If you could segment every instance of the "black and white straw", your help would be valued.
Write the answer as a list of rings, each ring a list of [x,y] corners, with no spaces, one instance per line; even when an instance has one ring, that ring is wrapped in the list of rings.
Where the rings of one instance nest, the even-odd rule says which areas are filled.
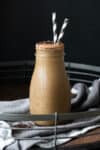
[[[57,42],[58,42],[62,39],[64,35],[64,31],[67,26],[68,22],[68,20],[69,19],[65,18],[61,28],[61,30],[58,37]]]
[[[54,11],[52,14],[52,18],[53,30],[53,42],[56,43],[57,41],[57,35],[56,30],[57,30],[56,17],[56,13]]]

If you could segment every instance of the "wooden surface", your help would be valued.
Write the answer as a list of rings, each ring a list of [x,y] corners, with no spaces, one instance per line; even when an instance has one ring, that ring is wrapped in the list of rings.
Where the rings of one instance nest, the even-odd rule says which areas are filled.
[[[87,133],[88,134],[84,134],[86,135],[82,137],[79,137],[69,142],[62,146],[61,145],[62,149],[64,147],[71,147],[69,146],[73,147],[71,146],[78,147],[80,144],[80,146],[88,144],[92,144],[95,143],[100,142],[100,134],[97,133],[100,133],[100,128],[99,128],[97,129],[96,129]]]
[[[3,101],[7,100],[11,100],[15,99],[28,97],[29,93],[29,82],[28,84],[24,83],[20,83],[16,82],[10,83],[8,82],[6,85],[5,83],[0,85],[0,100],[4,100]],[[96,129],[86,134],[87,136],[77,138],[65,144],[60,146],[61,148],[66,147],[74,146],[74,147],[76,146],[88,144],[92,144],[96,142],[100,142],[100,134],[98,134],[99,132],[100,132],[100,128],[98,129]],[[98,135],[88,135],[91,134],[95,134],[93,133],[98,133],[96,134]]]

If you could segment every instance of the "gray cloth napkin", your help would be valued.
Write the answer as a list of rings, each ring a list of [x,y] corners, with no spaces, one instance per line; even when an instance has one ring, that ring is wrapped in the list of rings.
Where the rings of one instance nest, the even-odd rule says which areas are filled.
[[[45,131],[40,129],[43,127],[39,127],[34,124],[34,123],[30,121],[26,122],[16,122],[10,123],[2,121],[0,121],[0,150],[29,150],[29,148],[35,148],[35,144],[36,145],[41,148],[45,149],[52,148],[55,146],[54,134],[54,130],[49,130],[47,126]],[[99,109],[100,101],[100,82],[99,80],[95,80],[91,86],[92,87],[87,87],[86,85],[82,83],[78,83],[73,86],[71,90],[72,94],[74,94],[74,96],[71,101],[72,105],[72,111],[81,111],[85,110],[92,111],[96,109]],[[57,137],[56,144],[59,145],[63,144],[73,139],[74,138],[84,134],[93,129],[100,127],[100,125],[95,125],[96,122],[97,124],[100,120],[100,116],[96,116],[98,117],[88,119],[88,118],[77,120],[75,120],[71,123],[66,124],[62,125],[58,125],[57,127],[61,126],[64,128],[57,130]],[[0,102],[0,112],[3,113],[15,113],[20,115],[20,113],[28,113],[29,111],[29,99],[27,98],[25,99],[16,100],[12,101]],[[21,131],[15,130],[11,130],[10,126],[11,127],[18,127],[22,125],[23,126],[34,128],[32,129],[38,128],[38,130],[19,130]],[[76,126],[78,125],[81,128],[75,129],[71,129]],[[44,136],[47,139],[43,139]],[[35,140],[34,138],[40,138]],[[21,140],[16,140],[19,138]],[[68,129],[69,126],[69,131]]]

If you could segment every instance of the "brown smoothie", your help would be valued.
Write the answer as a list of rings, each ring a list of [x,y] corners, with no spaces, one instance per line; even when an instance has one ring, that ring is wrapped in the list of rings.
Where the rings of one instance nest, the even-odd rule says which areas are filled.
[[[32,77],[30,87],[30,112],[33,114],[49,114],[57,112],[58,113],[65,113],[70,111],[70,87],[68,77],[65,71],[64,62],[64,44],[60,42],[60,43],[46,42],[41,42],[36,44],[36,57],[35,66]],[[54,121],[36,121],[37,124],[42,125],[53,125],[54,123]]]

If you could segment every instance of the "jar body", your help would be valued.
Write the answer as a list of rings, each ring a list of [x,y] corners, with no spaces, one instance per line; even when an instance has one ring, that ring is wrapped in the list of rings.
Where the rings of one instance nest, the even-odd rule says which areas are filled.
[[[70,111],[70,87],[68,77],[65,71],[64,62],[64,58],[63,51],[61,51],[58,53],[54,51],[54,53],[52,50],[51,54],[49,50],[47,51],[37,52],[36,55],[36,61],[34,70],[31,81],[30,88],[30,112],[33,114],[49,114],[57,112],[58,113],[65,113]],[[36,123],[40,125],[51,125],[55,122],[51,121],[37,121]]]

